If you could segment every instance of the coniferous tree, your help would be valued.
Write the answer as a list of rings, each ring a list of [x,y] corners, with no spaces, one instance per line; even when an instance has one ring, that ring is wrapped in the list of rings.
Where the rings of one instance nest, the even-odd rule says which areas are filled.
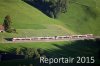
[[[4,20],[3,27],[4,25],[4,30],[7,32],[12,33],[10,32],[17,33],[16,30],[17,29],[12,28],[12,21],[10,15],[7,15]]]
[[[5,30],[6,31],[10,29],[11,29],[11,25],[12,21],[11,23],[11,17],[8,15],[7,15],[4,20],[4,23],[3,23]]]

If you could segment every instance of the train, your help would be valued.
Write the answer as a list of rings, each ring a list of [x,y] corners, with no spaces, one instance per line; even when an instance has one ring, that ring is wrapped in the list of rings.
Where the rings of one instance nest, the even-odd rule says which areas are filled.
[[[70,39],[68,40],[73,39],[94,39],[94,38],[93,34],[86,34],[84,35],[72,35],[60,36],[47,37],[34,37],[28,38],[30,37],[20,38],[12,38],[12,41],[37,41],[42,40],[40,41],[45,40],[60,40],[67,39],[65,40]]]

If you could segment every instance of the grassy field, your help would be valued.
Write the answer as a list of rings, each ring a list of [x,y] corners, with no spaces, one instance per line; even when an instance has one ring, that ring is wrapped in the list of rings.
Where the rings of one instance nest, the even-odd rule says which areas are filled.
[[[10,43],[4,44],[0,44],[0,49],[1,51],[5,51],[9,52],[13,51],[13,49],[20,47],[35,48],[35,49],[40,48],[46,51],[46,55],[51,57],[55,57],[53,58],[58,57],[72,57],[76,58],[77,56],[84,57],[82,56],[87,57],[91,57],[91,56],[95,57],[95,64],[100,64],[99,55],[100,43],[99,45],[100,41],[99,39],[99,41],[97,40],[85,40],[83,41],[66,42],[46,42],[48,43],[44,42],[40,43],[39,42],[31,43],[13,43],[15,44]],[[36,63],[35,64],[33,60],[14,60],[16,61],[12,60],[10,61],[5,61],[0,63],[0,64],[4,66],[9,65],[18,66],[18,64],[23,64],[28,65],[26,64],[30,65],[28,64],[34,64],[32,65],[37,66]],[[57,66],[61,66],[59,63]],[[63,63],[63,66],[65,66],[68,64],[64,65]],[[76,65],[74,64],[72,64],[72,66]],[[69,63],[68,66],[70,66]],[[78,65],[80,64],[75,64]],[[86,66],[87,66],[89,65],[85,65]],[[84,66],[84,65],[83,63],[83,66]],[[46,64],[45,66],[47,66]]]
[[[16,27],[17,33],[13,34],[15,33],[9,33],[3,32],[5,33],[0,33],[0,40],[1,38],[0,42],[4,41],[3,37],[4,38],[15,37],[25,37],[42,36],[52,36],[59,35],[76,34],[81,34],[92,33],[96,35],[100,35],[100,30],[99,26],[100,24],[99,20],[100,22],[99,16],[100,18],[100,14],[99,3],[100,1],[96,0],[69,0],[68,9],[67,13],[61,14],[58,19],[53,19],[48,17],[40,11],[37,9],[20,0],[0,0],[0,24],[2,24],[5,16],[8,15],[10,15],[12,19],[13,25],[12,25],[15,29]],[[89,10],[86,9],[89,8]]]
[[[5,33],[0,33],[0,40],[1,38],[0,42],[4,42],[3,43],[7,41],[3,38],[7,38],[20,37],[41,37],[45,36],[43,37],[47,36],[45,37],[50,36],[50,37],[53,36],[61,36],[68,35],[75,34],[75,33],[67,29],[66,29],[63,27],[59,25],[48,25],[48,24],[44,26],[48,27],[45,29],[36,29],[38,30],[34,29],[17,29],[17,33],[9,33],[3,32]]]
[[[53,43],[57,43],[59,45],[64,45],[61,43],[65,43],[63,42],[36,42],[32,43],[7,43],[3,44],[5,43],[0,43],[0,50],[3,51],[8,51],[9,53],[10,49],[21,47],[25,47],[36,48],[41,48],[46,50],[49,49],[56,49],[58,48],[52,45]]]
[[[26,37],[35,36],[53,36],[58,35],[75,34],[87,34],[91,33],[96,35],[100,35],[100,27],[99,29],[100,21],[99,23],[100,19],[99,20],[100,15],[99,4],[98,2],[100,1],[94,0],[69,0],[68,6],[67,13],[62,14],[57,18],[59,19],[53,19],[48,17],[40,11],[37,9],[24,2],[20,0],[6,0],[8,1],[4,0],[0,0],[0,24],[2,24],[4,20],[4,18],[6,15],[10,15],[12,19],[12,26],[16,29],[17,29],[18,34],[0,33],[0,39],[7,37],[21,37],[28,36]]]
[[[0,42],[5,40],[2,38],[17,37],[24,37],[28,36],[26,37],[41,36],[49,36],[62,35],[71,34],[75,33],[67,28],[63,27],[64,24],[58,20],[53,19],[48,17],[37,9],[20,0],[6,0],[8,1],[4,0],[0,0],[0,10],[1,8],[0,13],[0,24],[2,24],[4,20],[4,18],[6,15],[10,15],[12,19],[12,24],[13,28],[15,28],[16,29],[18,33],[17,34],[11,33],[12,34],[8,33],[0,33],[0,40],[1,38]]]
[[[93,41],[84,41],[66,42],[43,42],[25,43],[3,43],[5,42],[4,38],[17,37],[25,37],[42,36],[51,36],[60,35],[77,34],[84,34],[91,33],[96,35],[100,35],[100,3],[99,5],[100,1],[98,0],[68,0],[71,1],[68,5],[68,9],[67,13],[61,14],[59,15],[58,19],[53,19],[48,17],[40,11],[37,9],[31,6],[20,0],[0,0],[0,24],[2,24],[6,15],[10,15],[12,19],[13,24],[12,26],[17,29],[17,33],[9,33],[3,32],[5,33],[0,33],[0,51],[8,51],[10,52],[13,48],[22,47],[40,48],[44,49],[45,50],[50,54],[47,55],[51,55],[55,57],[59,57],[64,56],[64,57],[69,56],[74,56],[74,57],[79,55],[81,56],[83,55],[88,56],[92,56],[92,55],[96,57],[97,63],[99,63],[100,61],[97,60],[99,60],[97,55],[98,55],[99,50],[100,46],[97,42]]]
[[[100,1],[96,0],[69,0],[70,2],[68,5],[68,9],[67,13],[62,14],[57,18],[64,23],[68,28],[69,26],[69,29],[73,30],[75,32],[83,34],[86,33],[92,33],[96,35],[100,35],[100,30],[99,25],[100,27],[100,21],[99,23],[100,19],[100,10],[99,5]]]
[[[57,23],[55,24],[59,23],[59,21],[52,19],[48,17],[44,14],[35,8],[27,4],[20,0],[13,0],[15,1],[11,0],[7,0],[9,1],[4,0],[0,0],[0,15],[1,13],[0,18],[0,23],[2,24],[4,20],[4,18],[6,15],[10,15],[12,19],[13,25],[14,28],[19,29],[38,29],[36,28],[40,29],[45,28],[47,27],[43,26],[43,24],[53,24]]]

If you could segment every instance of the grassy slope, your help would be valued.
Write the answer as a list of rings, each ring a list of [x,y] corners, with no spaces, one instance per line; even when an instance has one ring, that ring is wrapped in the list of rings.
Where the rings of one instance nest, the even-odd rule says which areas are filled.
[[[49,27],[47,27],[45,25],[51,24],[51,25],[53,24],[53,25],[58,23],[58,21],[55,21],[55,20],[51,19],[46,16],[39,11],[34,8],[19,0],[13,0],[11,1],[11,0],[0,0],[0,8],[1,10],[0,10],[0,23],[2,23],[3,19],[4,19],[5,15],[10,14],[12,16],[13,20],[14,23],[13,26],[18,29],[18,31],[21,31],[19,29],[22,29],[24,32],[25,30],[23,30],[23,27],[25,29],[26,28],[26,29],[34,29],[32,31],[34,31],[34,30],[37,31],[39,34],[34,34],[34,35],[40,35],[40,32],[38,32],[40,30],[40,31],[42,31],[41,28],[43,29],[45,28],[45,29]],[[8,44],[2,44],[2,43],[0,43],[0,50],[3,50],[3,51],[10,51],[12,48],[17,48],[17,47],[33,47],[33,48],[41,48],[46,50],[51,51],[51,52],[55,50],[61,50],[64,49],[63,52],[62,51],[59,53],[59,51],[53,53],[51,53],[52,55],[57,55],[57,56],[59,55],[62,54],[63,56],[72,55],[74,56],[73,53],[81,54],[82,51],[84,51],[83,53],[83,55],[88,55],[88,52],[90,52],[90,56],[93,51],[96,52],[95,49],[97,48],[94,46],[92,49],[89,49],[90,46],[87,47],[87,45],[86,46],[83,46],[85,44],[84,42],[83,43],[80,42],[80,43],[76,43],[76,44],[72,43],[73,44],[73,46],[71,46],[71,42],[51,42],[51,43],[48,43],[48,42],[47,43],[46,42],[44,43],[44,42],[43,43],[14,43],[14,44],[10,44],[9,42]],[[73,31],[77,32],[77,33],[88,33],[89,32],[91,33],[91,32],[93,33],[99,35],[100,32],[98,32],[99,31],[99,23],[98,23],[99,19],[96,20],[96,22],[94,22],[95,20],[90,17],[86,15],[86,13],[84,13],[83,9],[81,8],[82,7],[74,3],[73,4],[71,3],[71,4],[69,4],[69,9],[68,12],[65,15],[63,14],[59,17],[59,20],[61,20],[65,25],[68,26],[70,29],[73,29]],[[5,33],[3,34],[3,36],[9,37],[9,36],[15,36],[15,34],[7,34]],[[84,22],[83,17],[86,17],[87,18],[89,17],[89,21],[86,22]],[[62,32],[62,31],[58,31],[59,29],[57,28],[56,29],[58,29],[57,31],[58,31],[57,33]],[[85,53],[85,51],[89,50],[86,54],[84,54]],[[49,31],[47,31],[49,33],[52,32],[52,31],[49,30]],[[64,45],[64,46],[66,49],[64,49],[62,46]],[[90,44],[91,45],[88,41],[86,44]],[[0,34],[0,38],[2,36],[2,34]],[[56,33],[54,32],[54,35],[56,35]],[[81,49],[82,47],[86,49]],[[53,29],[51,27],[49,29]],[[90,31],[90,27],[92,30]],[[39,30],[35,30],[35,29],[39,29]],[[23,32],[20,33],[25,34]],[[70,45],[67,47],[66,45]],[[62,49],[60,48],[61,45]],[[52,34],[53,35],[53,33],[50,34],[50,35]],[[80,44],[80,45],[77,45],[77,44]],[[90,25],[91,27],[88,26]],[[63,17],[62,19],[61,17]],[[92,22],[91,24],[90,22]],[[27,24],[29,24],[28,26]],[[54,29],[53,31],[55,31]],[[44,33],[45,35],[46,33]],[[55,46],[54,44],[56,44]],[[98,4],[99,7],[99,4]],[[99,1],[97,0],[97,1]],[[80,10],[78,11],[78,10]],[[12,12],[12,11],[14,11]],[[76,16],[78,16],[76,17]],[[30,24],[32,24],[30,25]],[[22,25],[24,25],[22,26]],[[33,25],[35,25],[33,26]],[[36,26],[36,25],[38,25]],[[80,25],[82,25],[80,26]],[[37,26],[39,26],[37,27]],[[94,26],[92,27],[92,26]],[[96,27],[96,26],[98,26]],[[80,28],[82,28],[80,29]],[[51,31],[49,32],[49,31]],[[43,34],[41,33],[41,34]],[[57,34],[57,35],[59,35]],[[81,45],[81,44],[83,44]],[[82,46],[80,47],[80,46]],[[95,48],[93,49],[93,48]],[[8,2],[7,2],[8,1]],[[10,1],[10,2],[9,1]],[[9,2],[9,3],[8,3]],[[13,5],[13,6],[12,5]],[[99,9],[98,9],[99,10]],[[33,13],[33,14],[32,13]],[[60,24],[60,23],[59,23]],[[27,26],[27,27],[26,27]],[[93,29],[92,28],[93,28]],[[48,30],[48,29],[47,29]],[[46,31],[46,30],[45,30]],[[69,31],[70,32],[70,31]],[[33,32],[34,33],[34,32]],[[57,46],[56,45],[57,45]],[[76,46],[75,46],[76,45]],[[58,46],[58,47],[57,47]],[[66,47],[65,47],[66,46]],[[71,47],[70,47],[71,46]],[[73,49],[72,49],[73,48]],[[52,49],[52,50],[51,50]],[[66,51],[65,51],[66,50]],[[85,51],[84,51],[85,50]],[[58,54],[57,53],[58,53]],[[65,54],[66,53],[66,54]]]
[[[4,19],[4,18],[6,15],[10,15],[12,19],[13,25],[15,28],[24,29],[26,28],[31,29],[35,29],[40,28],[41,29],[46,27],[42,25],[45,24],[52,24],[56,22],[58,22],[54,20],[49,18],[42,13],[38,10],[20,0],[6,0],[8,1],[4,0],[0,0],[0,23],[2,23]]]
[[[22,37],[25,36],[23,37],[30,36],[28,37],[33,36],[46,36],[50,35],[48,36],[60,35],[64,35],[71,33],[73,34],[75,32],[76,33],[93,33],[97,35],[99,35],[100,34],[99,30],[100,31],[99,25],[100,21],[99,23],[99,17],[97,17],[97,19],[92,19],[94,18],[90,16],[90,15],[86,13],[81,5],[74,3],[69,3],[69,5],[68,12],[65,14],[60,15],[59,20],[63,21],[61,22],[63,23],[60,22],[57,20],[52,19],[48,17],[35,8],[27,4],[20,0],[0,0],[0,23],[2,23],[4,19],[4,18],[7,14],[11,15],[13,23],[13,26],[17,29],[18,33],[19,34],[16,34],[0,33],[0,39],[1,39],[0,41],[3,41],[3,38],[10,37],[17,37],[15,36],[20,37],[18,36]],[[74,1],[84,5],[90,6],[93,10],[93,6],[95,11],[95,2],[92,0],[74,0]],[[65,24],[65,26],[66,26],[74,31],[73,33],[72,31],[67,29],[67,30],[61,26],[55,26],[56,23],[56,25],[59,24],[63,24],[61,23]],[[100,1],[96,0],[97,5],[96,3],[97,9],[96,7],[96,11],[98,14],[100,10],[99,9],[99,3]],[[50,25],[52,26],[47,26]],[[97,15],[99,16],[99,14]]]
[[[5,15],[10,14],[12,18],[14,23],[13,26],[18,29],[20,28],[21,29],[25,28],[30,29],[38,29],[42,31],[41,28],[44,29],[45,27],[45,29],[49,27],[47,27],[44,25],[50,24],[52,25],[57,24],[59,23],[60,25],[60,22],[49,18],[42,13],[36,9],[23,2],[19,0],[13,0],[15,1],[7,0],[8,1],[4,0],[0,0],[0,22],[1,24],[3,20],[5,16]],[[93,19],[83,11],[83,7],[82,9],[81,6],[74,3],[70,3],[69,6],[68,12],[64,15],[63,13],[60,17],[64,17],[63,18],[59,18],[61,21],[71,29],[76,32],[77,30],[77,33],[85,33],[90,32],[91,34],[91,32],[95,34],[99,34],[100,33],[99,31],[99,27],[98,29],[99,25],[99,19],[95,20]],[[28,47],[31,46],[29,47],[41,48],[39,47],[44,48],[48,48],[46,49],[50,48],[48,49],[55,48],[56,50],[56,47],[54,47],[53,48],[52,43],[24,43],[24,45],[20,43],[21,44],[0,44],[0,50],[7,50],[7,48],[10,49],[8,48],[23,46]],[[9,37],[10,36],[15,36],[15,34],[4,34],[3,36]],[[86,18],[84,17],[88,18],[88,21],[85,22],[83,19],[84,18]],[[58,42],[58,45],[62,45],[63,43]],[[48,32],[48,35],[51,32],[53,31],[51,31],[50,30],[50,28],[49,30],[50,32],[46,31]],[[37,26],[35,27],[32,25],[38,25],[38,28]],[[52,35],[55,34],[57,33],[52,33]],[[3,35],[1,34],[0,34],[1,36]],[[23,32],[22,33],[24,36]],[[98,6],[99,7],[99,3]],[[92,7],[94,7],[93,5]],[[99,8],[97,9],[99,10]],[[52,30],[54,31],[56,30]]]
[[[1,38],[0,42],[4,39],[2,38],[13,37],[24,37],[28,36],[26,37],[35,36],[50,36],[61,35],[65,35],[71,33],[75,33],[70,30],[66,29],[62,26],[59,26],[64,24],[60,22],[60,21],[52,19],[48,17],[44,14],[35,8],[20,0],[0,0],[0,24],[2,24],[5,16],[8,15],[10,15],[12,19],[13,25],[13,27],[17,29],[18,34],[1,33],[0,34],[0,40]]]
[[[4,36],[6,35],[8,37],[22,35],[22,33],[27,34],[24,32],[28,31],[26,32],[33,33],[29,36],[33,35],[33,36],[35,35],[44,36],[45,32],[48,35],[53,36],[54,33],[54,36],[57,32],[57,35],[64,35],[70,33],[83,33],[81,34],[88,33],[92,33],[98,35],[100,34],[99,22],[99,18],[98,16],[96,20],[94,17],[90,17],[94,15],[88,14],[90,12],[85,12],[85,7],[81,6],[83,5],[75,4],[78,3],[77,2],[81,4],[86,5],[92,8],[93,12],[97,12],[100,9],[98,8],[95,9],[95,2],[90,0],[84,0],[86,1],[80,0],[74,0],[76,3],[69,3],[69,5],[68,12],[65,14],[60,15],[59,19],[60,21],[52,19],[48,17],[35,8],[27,4],[20,0],[0,0],[0,23],[2,24],[3,21],[5,16],[8,14],[11,15],[14,28],[19,29],[17,30],[22,29],[24,30],[18,32],[20,33],[16,35],[14,34],[6,34],[5,32]],[[53,26],[49,27],[46,25],[53,25],[56,24],[63,24],[67,27],[67,31],[62,31],[65,29],[62,29],[56,26],[54,30],[52,27]],[[26,31],[23,29],[32,29],[33,31],[26,30]],[[37,29],[44,29],[42,30],[38,30],[38,33],[36,34]],[[96,1],[98,4],[98,0]],[[99,4],[96,5],[99,6]],[[72,1],[73,1],[73,0],[69,0]],[[58,30],[61,29],[60,31]],[[0,36],[2,37],[1,34]],[[60,22],[61,21],[63,22]],[[74,31],[71,31],[72,30]],[[61,32],[63,33],[60,33]]]
[[[75,32],[73,32],[69,30],[67,30],[61,26],[55,26],[57,27],[51,26],[57,24],[63,24],[57,20],[52,19],[48,17],[35,8],[34,8],[31,6],[27,4],[20,0],[0,0],[0,22],[1,24],[4,19],[4,18],[7,14],[11,15],[13,23],[13,25],[17,30],[18,28],[18,34],[16,34],[0,33],[1,40],[0,41],[4,40],[3,39],[3,38],[10,37],[16,37],[17,35],[17,37],[21,36],[19,37],[28,36],[46,36],[50,35],[48,36],[61,35],[66,35],[66,33],[92,33],[98,35],[100,34],[100,30],[99,25],[100,24],[99,19],[99,4],[98,2],[100,1],[96,0],[96,3],[98,4],[95,5],[95,2],[90,0],[75,0],[76,3],[69,3],[69,5],[68,12],[65,14],[60,15],[59,20],[61,20],[65,26],[66,26],[74,31]],[[95,19],[92,17],[90,16],[93,16],[89,14],[84,11],[84,7],[78,4],[76,4],[77,2],[81,4],[86,5],[92,8],[93,9],[94,7],[94,12],[97,12],[98,16],[97,19]],[[95,8],[95,6],[97,5],[98,8]],[[52,25],[50,26],[52,27],[48,26],[48,25]],[[28,30],[23,30],[26,29]]]
[[[92,33],[96,35],[100,35],[100,30],[99,25],[100,27],[100,21],[99,23],[100,19],[100,10],[99,5],[100,1],[98,0],[69,0],[70,2],[68,6],[68,12],[64,14],[61,14],[59,18],[58,19],[60,20],[67,26],[72,30],[75,32],[84,34],[85,33]],[[90,9],[91,10],[87,10],[85,6],[84,5],[88,6]],[[97,7],[99,8],[96,8]]]
[[[19,43],[11,44],[13,43],[2,44],[4,43],[0,44],[0,50],[5,51],[9,51],[13,48],[22,47],[26,47],[37,48],[41,48],[46,50],[49,49],[58,49],[56,47],[51,44],[57,43],[56,44],[61,45],[66,42],[36,42],[32,43],[24,43],[24,46],[23,43]]]
[[[49,42],[45,43],[47,42],[43,43],[45,42],[39,43],[41,42],[37,43],[23,43],[25,44],[20,43],[10,44],[12,43],[4,44],[0,44],[0,48],[1,46],[0,50],[5,51],[9,51],[7,52],[12,51],[14,51],[12,49],[19,47],[36,48],[34,49],[40,48],[44,49],[47,53],[45,54],[47,54],[51,57],[74,57],[74,58],[78,56],[83,57],[83,56],[88,57],[94,56],[96,61],[95,62],[96,64],[100,64],[100,61],[98,57],[98,51],[99,53],[100,44],[99,46],[100,41],[88,40],[83,40],[85,41],[81,41],[69,42]],[[8,63],[15,62],[13,63],[19,64],[23,61],[21,60],[19,60],[18,63],[16,63],[16,61],[5,62]],[[25,62],[24,63],[24,64],[30,62],[29,60]],[[16,66],[18,65],[14,65],[12,66]],[[10,65],[12,65],[11,63]],[[5,64],[4,66],[6,66]],[[36,64],[35,66],[37,66]]]

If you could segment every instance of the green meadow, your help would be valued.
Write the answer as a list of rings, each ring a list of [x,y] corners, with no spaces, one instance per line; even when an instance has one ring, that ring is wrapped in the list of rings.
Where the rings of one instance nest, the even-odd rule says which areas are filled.
[[[5,51],[9,52],[14,48],[22,47],[35,48],[41,48],[48,52],[48,55],[51,55],[55,57],[61,57],[74,56],[74,57],[79,55],[80,56],[95,56],[97,61],[95,62],[98,63],[100,62],[97,55],[98,55],[99,50],[100,46],[97,41],[93,40],[87,41],[76,41],[70,42],[72,41],[62,42],[39,42],[21,43],[6,43],[7,41],[3,38],[21,37],[26,37],[43,36],[59,36],[75,34],[93,34],[99,36],[100,34],[100,1],[98,0],[68,0],[68,5],[67,12],[65,13],[59,14],[58,18],[56,19],[51,18],[47,16],[39,10],[36,8],[28,4],[21,0],[0,0],[0,24],[3,24],[5,16],[8,15],[10,15],[12,20],[12,25],[17,31],[17,33],[11,33],[3,32],[5,33],[0,33],[0,51]]]
[[[100,23],[100,6],[99,5],[100,1],[98,0],[69,0],[70,2],[68,5],[68,11],[66,13],[62,14],[57,18],[64,23],[68,28],[69,26],[69,29],[75,32],[83,34],[91,33],[95,35],[100,35],[100,27],[99,29]]]
[[[2,38],[6,38],[9,37],[7,38],[14,37],[24,37],[28,36],[26,37],[41,36],[50,36],[61,35],[74,34],[74,32],[64,27],[64,25],[61,21],[47,17],[47,16],[37,9],[20,0],[13,0],[15,1],[11,0],[5,1],[6,0],[1,0],[0,3],[0,10],[1,8],[0,12],[1,16],[0,14],[0,24],[3,24],[5,16],[8,15],[10,15],[12,20],[12,24],[13,28],[14,28],[18,31],[17,32],[16,34],[12,33],[11,34],[9,33],[3,32],[5,33],[0,33],[0,39],[3,39],[1,40],[0,41],[6,42],[2,40],[4,39]]]
[[[100,61],[98,57],[99,55],[98,51],[99,53],[100,43],[99,45],[100,41],[99,39],[99,41],[97,40],[83,40],[85,41],[80,41],[66,42],[43,42],[39,43],[41,42],[29,43],[13,43],[15,44],[10,43],[0,44],[0,49],[1,51],[12,52],[13,50],[13,49],[21,47],[31,48],[38,49],[36,48],[40,48],[44,50],[45,50],[46,53],[44,53],[48,56],[56,58],[67,57],[65,58],[69,57],[73,57],[75,58],[79,56],[80,57],[94,57],[95,59],[95,64],[100,64]],[[19,66],[17,65],[21,64],[29,66],[27,65],[32,64],[35,66],[39,65],[39,63],[37,63],[33,60],[29,60],[25,59],[27,60],[16,60],[4,61],[0,63],[2,66],[7,66],[5,65],[11,66],[9,65],[15,66]],[[64,66],[68,65],[67,66],[73,65],[71,66],[78,65],[82,65],[84,66],[84,64],[76,64],[72,63],[74,64],[62,64]],[[45,65],[40,65],[43,66],[48,66],[48,63],[47,65],[43,64]],[[56,64],[58,65],[56,66],[61,66],[61,64]],[[85,65],[87,66],[90,64]]]

